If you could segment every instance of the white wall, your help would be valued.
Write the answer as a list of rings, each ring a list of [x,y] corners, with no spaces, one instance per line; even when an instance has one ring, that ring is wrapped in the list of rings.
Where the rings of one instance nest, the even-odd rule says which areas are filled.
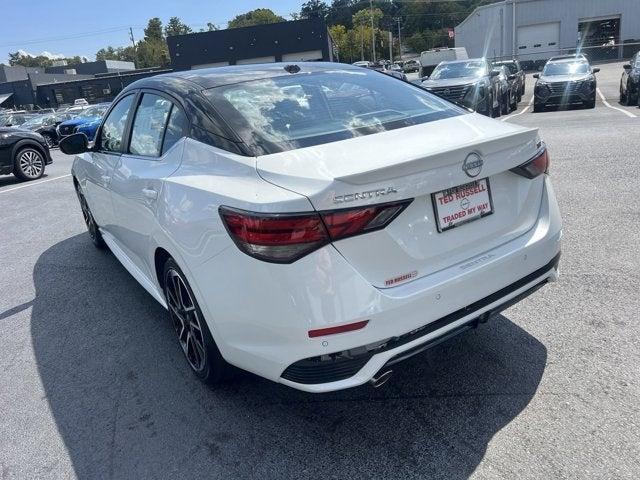
[[[578,23],[584,19],[621,16],[621,40],[640,39],[640,0],[516,0],[516,22],[518,26],[561,21],[560,40],[561,48],[572,48],[576,46],[578,35]],[[491,57],[493,50],[500,51],[500,45],[504,43],[504,55],[511,55],[513,46],[512,27],[512,0],[502,2],[477,9],[455,29],[456,35],[456,46],[465,46],[471,56],[481,56],[484,50]],[[495,32],[495,25],[504,27],[502,31]],[[500,20],[500,11],[503,11],[503,21]]]

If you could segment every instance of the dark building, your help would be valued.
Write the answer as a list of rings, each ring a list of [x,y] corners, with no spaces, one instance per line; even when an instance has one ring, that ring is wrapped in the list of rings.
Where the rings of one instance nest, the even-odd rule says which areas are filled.
[[[326,24],[322,18],[310,19],[207,32],[197,33],[168,37],[167,41],[173,70],[185,70],[228,65],[277,62],[322,61],[333,61],[333,48]]]
[[[129,72],[135,70],[135,66],[133,62],[120,61],[114,60],[103,60],[101,61],[88,62],[76,64],[47,67],[45,70],[46,73],[67,73],[83,75],[92,75],[108,73],[116,73]]]
[[[41,72],[43,69],[19,67],[9,67],[16,69],[25,69],[12,72],[11,80],[0,83],[0,106],[6,108],[13,107],[31,109],[38,105],[37,96],[37,89],[40,85],[49,84],[54,84],[58,82],[65,82],[71,79],[88,79],[92,76],[82,75],[50,74]],[[19,74],[21,71],[24,75]]]
[[[172,71],[169,69],[146,69],[118,74],[102,75],[98,77],[92,77],[82,80],[76,80],[38,85],[36,94],[37,104],[43,107],[49,107],[56,108],[62,105],[73,104],[74,100],[84,97],[90,104],[111,101],[128,85],[139,79]]]

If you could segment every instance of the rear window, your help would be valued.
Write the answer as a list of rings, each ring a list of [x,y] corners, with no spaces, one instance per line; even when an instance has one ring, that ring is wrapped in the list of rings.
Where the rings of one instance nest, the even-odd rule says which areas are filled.
[[[456,116],[467,112],[419,88],[379,72],[358,69],[327,71],[278,77],[216,87],[205,92],[218,112],[246,143],[260,147],[264,153],[273,153],[367,135]]]
[[[487,74],[487,63],[480,61],[466,61],[468,62],[441,63],[436,67],[430,77],[430,79],[435,80],[468,77],[480,77]]]
[[[547,63],[543,70],[543,75],[547,76],[564,75],[581,74],[585,74],[590,73],[590,68],[588,63],[584,62],[570,62],[553,63],[549,62],[551,63]]]
[[[510,63],[498,64],[495,65],[499,66],[505,66],[511,74],[516,74],[518,71],[518,67],[516,63],[514,62],[508,62]]]

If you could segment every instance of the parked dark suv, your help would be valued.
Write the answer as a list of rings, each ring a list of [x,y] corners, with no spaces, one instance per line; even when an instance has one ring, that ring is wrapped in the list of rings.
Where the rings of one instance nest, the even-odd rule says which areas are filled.
[[[511,75],[515,75],[514,84],[517,86],[516,91],[517,97],[517,101],[520,102],[522,97],[525,93],[526,87],[526,75],[520,64],[520,62],[516,60],[506,60],[502,61],[493,62],[494,67],[505,66],[508,70]]]
[[[628,64],[623,65],[623,71],[620,84],[620,103],[624,105],[634,105],[639,104],[640,78],[640,51],[633,56]]]
[[[39,134],[31,131],[14,128],[4,127],[0,127],[0,175],[4,175],[13,174],[21,180],[34,180],[42,177],[45,171],[45,166],[53,162],[48,147],[43,137]]]
[[[547,105],[562,106],[581,104],[588,108],[594,108],[596,100],[596,89],[597,85],[595,73],[599,72],[600,68],[591,68],[589,62],[579,57],[568,57],[570,58],[551,59],[546,63],[542,73],[533,75],[537,80],[534,91],[534,112],[542,111]]]
[[[498,117],[501,113],[501,94],[499,77],[500,72],[492,68],[490,63],[485,58],[469,59],[470,60],[443,61],[436,67],[428,78],[422,82],[422,87],[443,98],[457,104],[474,110],[482,114],[492,117]]]

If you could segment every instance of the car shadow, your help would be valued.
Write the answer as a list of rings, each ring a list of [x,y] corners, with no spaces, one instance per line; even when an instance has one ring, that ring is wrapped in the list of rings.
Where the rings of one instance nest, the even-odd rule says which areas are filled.
[[[189,372],[165,312],[136,282],[109,252],[94,250],[86,233],[55,244],[39,257],[33,272],[36,291],[31,320],[32,341],[46,398],[78,478],[220,478],[467,478],[479,465],[493,436],[525,409],[538,388],[546,363],[546,347],[505,317],[498,316],[489,323],[396,366],[394,378],[381,389],[364,387],[321,395],[309,395],[246,373],[215,389],[206,388]]]
[[[10,186],[21,184],[27,184],[30,182],[21,180],[12,174],[8,174],[0,176],[0,188]],[[42,177],[33,181],[37,181],[45,179],[49,176],[46,172]]]

